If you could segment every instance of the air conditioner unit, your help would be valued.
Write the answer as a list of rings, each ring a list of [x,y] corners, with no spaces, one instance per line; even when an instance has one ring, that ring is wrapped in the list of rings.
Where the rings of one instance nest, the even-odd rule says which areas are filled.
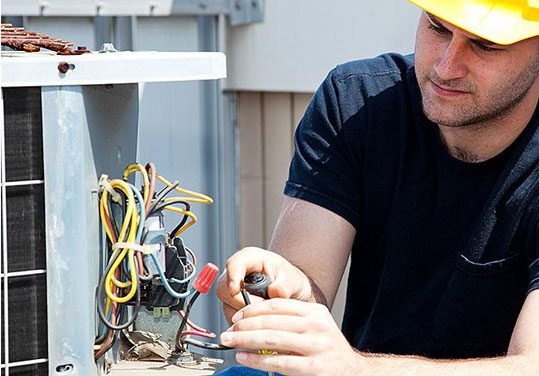
[[[102,173],[120,177],[125,166],[137,159],[138,131],[139,83],[218,79],[226,76],[225,57],[220,53],[118,52],[75,56],[62,56],[47,54],[9,53],[1,56],[2,97],[0,122],[1,288],[1,333],[0,346],[2,375],[94,375],[99,372],[93,357],[93,346],[96,333],[95,290],[99,274],[100,252],[102,231],[99,223],[97,182]]]

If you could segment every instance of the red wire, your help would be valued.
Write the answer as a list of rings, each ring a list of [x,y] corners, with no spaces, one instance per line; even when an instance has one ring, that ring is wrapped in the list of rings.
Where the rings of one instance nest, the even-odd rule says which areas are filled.
[[[211,334],[214,336],[215,336],[215,334],[208,330],[196,324],[189,319],[187,319],[187,324],[196,331],[199,332],[204,333]],[[183,310],[178,310],[178,313],[181,318],[184,318],[184,314]],[[209,337],[209,338],[213,338],[214,337]]]
[[[180,334],[180,338],[182,338],[188,335],[193,335],[202,337],[207,338],[214,338],[217,336],[213,333],[201,332],[200,331],[192,330],[186,330],[188,331],[184,331]]]

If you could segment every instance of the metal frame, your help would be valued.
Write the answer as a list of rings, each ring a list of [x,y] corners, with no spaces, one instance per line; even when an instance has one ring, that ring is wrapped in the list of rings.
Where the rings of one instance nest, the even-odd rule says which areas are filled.
[[[46,269],[7,273],[7,236],[2,237],[2,260],[3,268],[0,272],[4,288],[4,328],[6,336],[0,350],[6,353],[3,374],[8,376],[10,367],[48,362],[50,376],[59,374],[57,370],[69,370],[69,375],[94,375],[98,373],[93,358],[93,340],[95,335],[93,301],[95,282],[98,277],[99,257],[95,254],[101,242],[95,234],[100,233],[97,206],[97,178],[103,171],[113,176],[121,176],[122,169],[130,162],[138,159],[137,140],[139,128],[139,92],[137,84],[126,82],[143,80],[155,82],[206,78],[214,79],[226,76],[225,57],[220,53],[137,53],[133,52],[70,57],[77,68],[69,73],[102,71],[108,69],[118,75],[115,80],[125,83],[110,85],[111,78],[101,78],[94,74],[93,79],[102,85],[79,86],[83,82],[89,82],[88,78],[75,75],[68,80],[58,75],[56,64],[66,57],[50,56],[35,56],[2,58],[2,86],[32,86],[56,83],[57,86],[42,87],[44,162],[45,175],[44,180],[5,182],[3,115],[0,126],[0,198],[3,235],[7,227],[5,202],[6,186],[45,184],[45,212],[47,263]],[[48,359],[35,359],[11,364],[6,350],[9,346],[8,327],[8,278],[39,274],[47,274],[47,300],[57,304],[48,304]],[[217,150],[218,115],[209,112],[218,111],[219,83],[205,82],[200,93],[203,97],[206,133],[212,144],[208,149],[209,156],[208,165],[212,170],[208,176],[214,187],[219,187],[220,154]],[[223,234],[216,221],[207,225],[212,234],[212,256],[218,257]],[[163,71],[143,72],[148,63],[159,64],[161,60],[173,65]],[[140,74],[118,73],[118,63],[125,63]],[[41,77],[39,72],[54,70],[56,75]],[[188,68],[180,69],[182,60],[189,63]],[[218,302],[206,302],[214,308],[219,309]],[[69,265],[79,265],[83,259],[84,268],[74,268]],[[224,216],[219,209],[219,219]],[[139,55],[143,59],[131,59]],[[66,317],[78,319],[66,321]]]
[[[207,52],[197,52],[193,53],[183,52],[139,52],[95,53],[76,56],[64,56],[45,54],[31,55],[13,52],[9,54],[15,56],[3,59],[1,66],[1,87],[8,87],[107,84],[113,84],[137,82],[164,82],[217,79],[226,77],[226,68],[225,55],[221,53]],[[64,74],[59,72],[58,67],[60,63],[67,63],[71,68]]]
[[[215,16],[223,14],[229,16],[230,24],[236,26],[263,21],[264,0],[80,0],[76,1],[64,0],[3,0],[2,5],[2,15],[7,16],[173,16],[180,15],[197,16],[210,15]]]
[[[92,351],[96,320],[94,309],[95,282],[99,276],[99,269],[100,229],[98,213],[98,199],[97,180],[102,173],[109,173],[119,177],[124,166],[137,158],[138,110],[138,84],[126,85],[57,87],[42,88],[44,161],[45,177],[45,212],[47,256],[47,275],[49,374],[53,375],[59,369],[69,370],[69,375],[92,375],[97,373]],[[67,316],[78,320],[66,320]]]

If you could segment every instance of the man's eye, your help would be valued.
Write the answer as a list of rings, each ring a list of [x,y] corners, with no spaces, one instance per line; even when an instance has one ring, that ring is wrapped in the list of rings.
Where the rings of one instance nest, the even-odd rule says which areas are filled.
[[[439,34],[445,34],[447,31],[448,30],[444,28],[431,23],[429,23],[428,28]]]
[[[490,47],[483,44],[479,42],[473,42],[477,48],[478,48],[482,51],[487,52],[493,52],[500,51],[500,49]]]

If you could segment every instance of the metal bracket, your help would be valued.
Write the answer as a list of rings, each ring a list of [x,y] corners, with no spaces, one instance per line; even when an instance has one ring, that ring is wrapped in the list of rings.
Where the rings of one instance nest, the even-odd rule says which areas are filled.
[[[228,15],[232,26],[243,25],[263,21],[264,0],[258,0],[79,0],[75,2],[68,0],[2,0],[1,5],[1,15],[6,16],[80,16],[84,17],[105,16],[167,16],[186,15],[190,16],[205,15]]]
[[[229,15],[230,19],[230,23],[232,26],[236,26],[259,22],[263,22],[263,10],[264,4],[263,0],[230,0],[229,7],[230,11]]]

